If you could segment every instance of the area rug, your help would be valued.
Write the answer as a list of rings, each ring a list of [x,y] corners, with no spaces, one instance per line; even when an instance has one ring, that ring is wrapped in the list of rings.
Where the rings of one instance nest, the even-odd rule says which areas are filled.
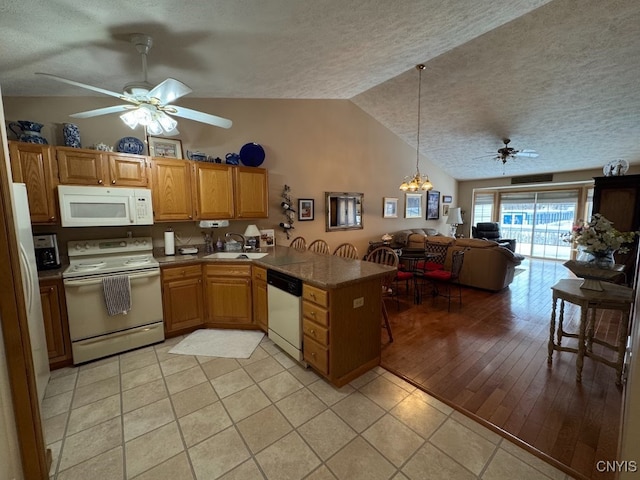
[[[169,353],[176,354],[220,357],[231,358],[249,358],[264,336],[264,332],[253,330],[202,329],[193,332],[170,350]]]

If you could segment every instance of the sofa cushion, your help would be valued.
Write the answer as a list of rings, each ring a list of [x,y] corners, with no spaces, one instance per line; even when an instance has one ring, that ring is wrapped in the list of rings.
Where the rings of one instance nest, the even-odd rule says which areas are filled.
[[[471,239],[461,238],[456,240],[456,246],[462,247],[481,248],[494,248],[498,247],[498,243],[494,241],[482,239]]]

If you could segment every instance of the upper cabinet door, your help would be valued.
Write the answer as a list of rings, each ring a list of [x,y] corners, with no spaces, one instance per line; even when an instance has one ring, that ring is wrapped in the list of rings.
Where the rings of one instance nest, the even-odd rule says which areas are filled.
[[[108,172],[103,159],[103,154],[99,151],[82,150],[69,147],[57,147],[56,150],[60,180],[61,184],[91,185],[109,185]]]
[[[148,169],[148,157],[136,155],[120,153],[116,154],[107,154],[107,159],[110,181],[110,185],[118,186],[147,187],[149,182],[147,173]]]
[[[31,223],[46,224],[54,224],[58,221],[56,196],[57,178],[57,164],[52,158],[52,147],[45,145],[9,141],[10,159],[13,181],[26,184],[31,219]]]
[[[208,164],[200,162],[193,162],[194,166],[196,183],[195,194],[195,205],[197,218],[213,220],[216,219],[229,219],[234,218],[233,179],[233,168],[227,165],[215,164]]]
[[[236,208],[236,218],[268,218],[268,175],[266,169],[251,167],[236,167],[236,188],[235,192]]]
[[[152,188],[154,221],[194,220],[192,204],[192,169],[189,161],[175,159],[154,157],[151,161],[152,165]]]

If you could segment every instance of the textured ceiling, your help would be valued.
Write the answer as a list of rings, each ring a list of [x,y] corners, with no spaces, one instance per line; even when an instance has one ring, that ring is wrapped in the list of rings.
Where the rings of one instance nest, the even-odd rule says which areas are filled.
[[[172,76],[193,87],[192,97],[246,98],[323,98],[350,99],[410,144],[416,144],[418,74],[413,66],[426,63],[422,86],[421,154],[457,179],[469,179],[502,176],[503,166],[491,158],[477,158],[499,149],[503,137],[511,137],[514,149],[533,148],[541,154],[538,158],[509,160],[503,170],[508,176],[599,167],[616,158],[640,164],[640,2],[629,0],[494,0],[490,2],[427,0],[398,1],[376,0],[194,0],[182,3],[166,0],[140,1],[66,0],[30,1],[0,0],[0,81],[4,95],[96,95],[88,91],[35,76],[34,72],[43,71],[117,91],[140,76],[140,60],[128,40],[130,33],[141,32],[153,35],[155,44],[149,56],[149,81],[154,84]]]

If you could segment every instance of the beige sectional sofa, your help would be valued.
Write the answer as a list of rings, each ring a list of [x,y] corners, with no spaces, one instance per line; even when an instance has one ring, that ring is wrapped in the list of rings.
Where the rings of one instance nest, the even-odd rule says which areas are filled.
[[[411,248],[429,248],[429,244],[442,246],[447,244],[448,248],[444,266],[446,270],[450,268],[452,253],[457,250],[466,249],[463,266],[460,276],[460,283],[463,285],[493,291],[498,291],[504,289],[513,281],[515,269],[522,262],[522,257],[516,255],[507,248],[499,246],[496,242],[482,239],[474,239],[456,238],[439,235],[426,235],[413,232],[407,235],[407,240],[405,245]],[[400,244],[398,237],[394,235],[394,240]]]

